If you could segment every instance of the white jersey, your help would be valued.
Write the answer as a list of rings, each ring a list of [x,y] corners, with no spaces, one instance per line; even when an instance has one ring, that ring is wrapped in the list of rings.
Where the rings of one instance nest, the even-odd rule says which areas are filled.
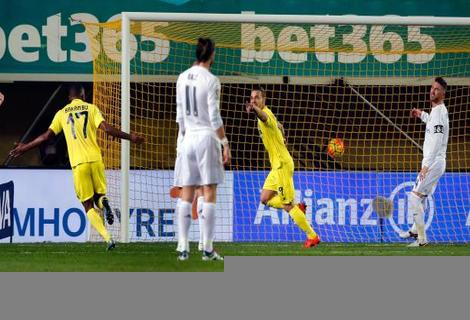
[[[431,114],[422,111],[421,119],[426,125],[425,141],[423,147],[423,155],[422,166],[425,166],[429,168],[437,161],[445,161],[449,134],[449,123],[448,112],[445,105],[442,103],[432,108]]]
[[[219,129],[223,124],[220,112],[220,80],[215,76],[206,68],[199,66],[194,66],[184,72],[178,77],[177,84],[177,92],[176,96],[177,100],[177,121],[185,132],[209,130],[213,131]]]
[[[220,142],[214,131],[224,125],[220,113],[220,81],[208,69],[198,66],[193,66],[178,76],[177,87],[177,121],[181,130],[185,134],[178,147],[179,163],[180,170],[175,175],[175,182],[182,186],[201,186],[224,183],[224,172]]]

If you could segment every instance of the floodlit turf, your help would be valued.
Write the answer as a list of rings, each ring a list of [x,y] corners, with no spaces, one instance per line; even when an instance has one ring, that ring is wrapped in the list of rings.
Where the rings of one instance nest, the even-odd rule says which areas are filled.
[[[192,253],[190,260],[182,262],[176,261],[175,243],[143,243],[121,244],[112,252],[106,252],[104,244],[100,243],[88,243],[82,244],[66,243],[48,244],[0,244],[0,271],[179,271],[199,271],[220,272],[224,270],[224,262],[207,262],[201,261],[201,257],[195,246],[191,247]],[[406,243],[400,244],[353,244],[323,243],[318,247],[304,250],[301,243],[217,243],[216,248],[223,256],[293,256],[300,255],[323,256],[405,256],[409,255],[442,256],[470,256],[470,245],[438,245],[434,244],[420,248],[407,248]]]

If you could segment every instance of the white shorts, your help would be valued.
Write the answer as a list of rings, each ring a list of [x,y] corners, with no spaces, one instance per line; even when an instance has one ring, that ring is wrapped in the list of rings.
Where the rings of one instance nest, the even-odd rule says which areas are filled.
[[[182,186],[181,175],[181,169],[182,171],[181,164],[181,152],[179,151],[177,151],[177,156],[175,161],[174,172],[174,181],[173,186],[181,187]]]
[[[421,182],[418,174],[413,191],[417,192],[426,196],[432,195],[436,189],[439,178],[444,174],[445,170],[446,164],[445,160],[437,160],[432,164],[427,173],[424,179]]]
[[[180,176],[181,186],[199,186],[224,183],[224,171],[222,159],[221,144],[214,134],[206,132],[191,133],[188,133],[183,142],[180,155],[181,161],[180,165],[181,167]]]

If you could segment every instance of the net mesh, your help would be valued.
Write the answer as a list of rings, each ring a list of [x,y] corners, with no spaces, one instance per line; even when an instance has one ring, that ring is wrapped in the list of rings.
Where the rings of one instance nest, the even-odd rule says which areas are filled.
[[[254,86],[262,86],[266,90],[267,104],[285,128],[288,149],[294,159],[296,200],[307,202],[307,216],[323,241],[342,242],[398,242],[398,231],[407,230],[413,220],[408,210],[408,197],[421,166],[425,124],[410,117],[410,109],[418,107],[430,113],[429,90],[434,77],[443,76],[449,83],[445,102],[449,109],[450,128],[446,173],[441,179],[434,195],[426,200],[426,223],[429,240],[441,242],[467,242],[470,238],[468,212],[470,153],[469,120],[470,26],[423,26],[264,24],[166,22],[131,22],[131,65],[130,92],[131,130],[144,136],[147,142],[141,146],[131,145],[130,202],[130,241],[176,241],[176,230],[174,213],[175,203],[167,193],[172,184],[177,132],[175,86],[177,75],[193,65],[198,37],[210,37],[216,41],[216,59],[211,71],[220,78],[222,85],[221,112],[231,145],[233,161],[226,172],[226,181],[218,190],[216,241],[301,241],[305,237],[289,218],[288,213],[266,207],[259,203],[259,194],[270,168],[269,160],[261,141],[254,116],[246,113],[244,107]],[[93,54],[94,102],[101,109],[109,123],[120,127],[121,64],[120,21],[86,25]],[[113,207],[120,207],[120,141],[101,135],[100,140],[107,169],[108,191]],[[387,220],[374,213],[372,202],[378,197],[386,197],[393,202],[393,213]],[[327,154],[328,141],[339,137],[345,144],[344,156],[334,158]],[[120,226],[118,222],[110,227],[117,238]],[[190,238],[196,240],[198,236],[196,223]]]

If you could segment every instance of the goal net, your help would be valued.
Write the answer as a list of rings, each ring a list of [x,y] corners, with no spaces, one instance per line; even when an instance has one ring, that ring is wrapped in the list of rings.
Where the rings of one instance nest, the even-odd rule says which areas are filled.
[[[93,55],[94,101],[110,124],[142,134],[147,141],[141,146],[128,145],[104,136],[99,137],[107,169],[108,191],[112,204],[121,218],[110,228],[118,239],[124,223],[124,241],[176,241],[175,200],[170,198],[168,190],[172,187],[177,135],[175,87],[177,76],[195,62],[195,45],[199,37],[210,37],[216,42],[216,56],[212,71],[222,82],[221,111],[231,145],[233,159],[226,171],[226,182],[218,187],[216,241],[253,242],[294,242],[304,240],[304,235],[293,223],[286,212],[266,207],[259,202],[261,189],[270,169],[269,159],[260,139],[254,114],[246,114],[244,106],[254,86],[261,86],[266,90],[267,104],[285,128],[288,149],[294,159],[296,200],[306,202],[308,219],[324,242],[399,242],[398,232],[409,228],[414,220],[408,209],[408,197],[421,166],[425,124],[410,117],[410,110],[415,107],[430,112],[429,91],[435,76],[444,77],[449,84],[445,101],[449,111],[450,127],[446,172],[440,180],[435,193],[426,199],[425,221],[429,240],[435,242],[468,242],[470,238],[470,189],[470,132],[469,128],[470,26],[465,19],[381,17],[346,17],[173,14],[127,14],[123,24],[130,18],[129,33],[121,31],[121,20],[98,24],[85,23]],[[377,198],[390,200],[393,204],[391,217],[382,218],[374,210],[373,201]],[[341,138],[346,148],[342,157],[333,157],[327,154],[327,144],[333,138]],[[191,240],[198,240],[198,223],[194,221],[191,233]],[[121,47],[128,53],[128,64],[121,53]]]

